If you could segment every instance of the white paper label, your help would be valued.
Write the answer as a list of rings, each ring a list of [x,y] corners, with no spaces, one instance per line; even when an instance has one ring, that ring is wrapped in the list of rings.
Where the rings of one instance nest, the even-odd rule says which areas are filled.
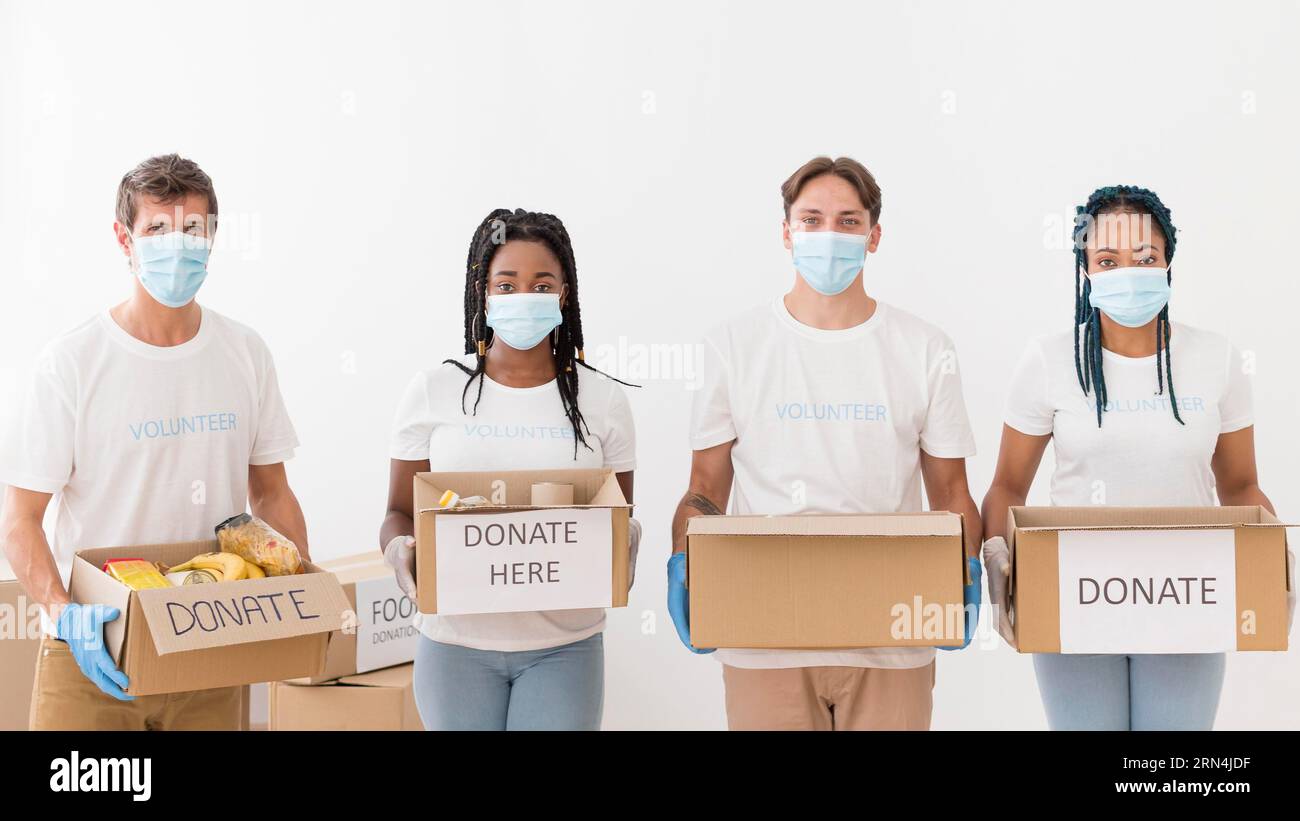
[[[413,623],[416,605],[402,593],[393,575],[361,580],[355,583],[357,618],[357,647],[356,670],[360,673],[411,662],[414,658],[419,633]]]
[[[439,615],[611,607],[612,541],[611,510],[600,509],[550,508],[523,512],[439,515],[436,519],[437,602]]]
[[[1236,620],[1235,535],[1231,529],[1207,530],[1065,531],[1058,533],[1061,653],[1182,653],[1231,651],[1236,649]]]

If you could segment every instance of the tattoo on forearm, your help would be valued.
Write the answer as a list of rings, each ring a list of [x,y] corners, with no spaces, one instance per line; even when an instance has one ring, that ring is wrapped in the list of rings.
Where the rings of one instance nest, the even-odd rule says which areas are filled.
[[[695,509],[706,515],[722,515],[722,511],[711,501],[702,495],[697,493],[689,493],[684,500],[685,505]]]

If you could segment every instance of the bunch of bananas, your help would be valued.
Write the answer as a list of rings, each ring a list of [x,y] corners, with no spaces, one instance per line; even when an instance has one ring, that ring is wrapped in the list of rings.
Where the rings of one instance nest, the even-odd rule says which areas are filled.
[[[267,575],[261,567],[233,553],[221,552],[212,552],[197,555],[188,561],[168,569],[167,579],[176,585],[230,581],[263,578]]]

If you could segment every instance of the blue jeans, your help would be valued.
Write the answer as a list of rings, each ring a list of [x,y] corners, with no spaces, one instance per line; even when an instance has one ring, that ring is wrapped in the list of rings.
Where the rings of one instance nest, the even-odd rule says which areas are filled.
[[[1032,661],[1051,730],[1212,730],[1224,678],[1225,656],[1221,653],[1201,654],[1149,654],[1135,655],[1035,654]]]
[[[571,644],[534,651],[486,651],[437,642],[421,635],[414,660],[414,692],[420,717],[427,730],[599,730],[602,715],[604,676],[603,635],[599,633]]]

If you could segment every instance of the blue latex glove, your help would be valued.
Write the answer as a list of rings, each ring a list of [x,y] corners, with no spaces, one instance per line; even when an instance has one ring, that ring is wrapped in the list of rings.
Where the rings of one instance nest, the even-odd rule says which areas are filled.
[[[972,639],[978,624],[980,606],[982,602],[982,566],[978,557],[968,557],[967,559],[971,583],[964,586],[963,593],[965,619],[964,630],[964,640],[960,645],[948,646],[942,646],[937,649],[946,650],[959,650],[968,646]]]
[[[693,652],[699,654],[713,653],[715,649],[696,649],[690,641],[688,592],[685,585],[686,577],[686,555],[683,551],[672,554],[668,562],[668,608],[679,638],[684,645]]]
[[[119,618],[119,609],[100,604],[84,605],[72,603],[65,606],[59,616],[57,627],[58,638],[66,642],[83,674],[104,693],[122,701],[132,701],[134,697],[123,692],[128,686],[128,677],[117,669],[105,646],[103,635],[103,623]]]

